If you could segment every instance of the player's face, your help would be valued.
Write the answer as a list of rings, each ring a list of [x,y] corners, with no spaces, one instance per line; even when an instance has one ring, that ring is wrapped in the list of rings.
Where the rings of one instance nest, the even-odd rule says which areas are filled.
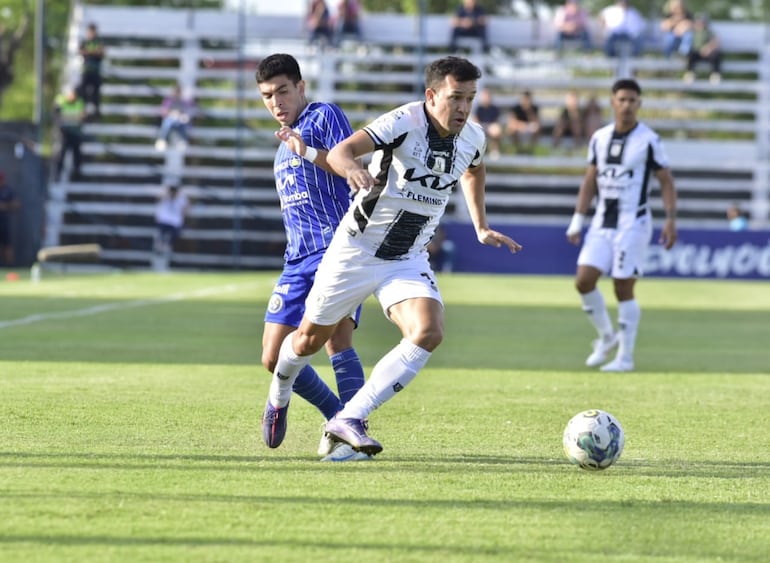
[[[453,76],[446,76],[440,86],[436,89],[428,88],[426,92],[426,105],[428,113],[432,117],[433,123],[440,135],[445,136],[452,134],[457,134],[461,131],[471,114],[473,102],[476,94],[476,81],[458,82]]]
[[[619,90],[613,96],[611,100],[615,122],[622,128],[628,128],[634,126],[637,120],[637,114],[641,104],[641,97],[633,90]]]
[[[304,80],[299,81],[296,85],[285,75],[280,75],[259,84],[258,87],[264,103],[274,118],[283,126],[291,126],[297,119],[299,115],[306,105]]]

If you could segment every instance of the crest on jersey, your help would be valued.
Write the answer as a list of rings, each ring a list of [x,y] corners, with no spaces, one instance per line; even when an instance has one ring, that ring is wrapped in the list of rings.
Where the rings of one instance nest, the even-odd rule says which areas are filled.
[[[444,174],[450,172],[451,154],[441,151],[431,151],[428,153],[426,165],[433,172],[437,174]]]
[[[301,159],[298,155],[294,155],[290,158],[289,162],[289,166],[293,168],[297,168],[301,166]]]
[[[267,307],[268,312],[272,314],[278,313],[280,311],[284,308],[284,301],[282,296],[275,293],[272,294]]]

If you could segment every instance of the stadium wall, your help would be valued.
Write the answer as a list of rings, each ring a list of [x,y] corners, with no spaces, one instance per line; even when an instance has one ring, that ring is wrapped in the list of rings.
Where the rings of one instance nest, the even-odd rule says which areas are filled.
[[[729,231],[684,229],[679,231],[679,241],[669,252],[656,243],[660,232],[654,232],[652,245],[647,257],[644,275],[658,277],[730,279],[770,279],[770,231],[751,231],[735,232]],[[540,226],[513,226],[493,227],[510,236],[524,247],[518,255],[510,255],[506,250],[480,245],[470,224],[448,223],[444,227],[448,239],[454,243],[453,271],[461,272],[508,274],[573,275],[579,250],[568,242],[565,235],[566,227]]]

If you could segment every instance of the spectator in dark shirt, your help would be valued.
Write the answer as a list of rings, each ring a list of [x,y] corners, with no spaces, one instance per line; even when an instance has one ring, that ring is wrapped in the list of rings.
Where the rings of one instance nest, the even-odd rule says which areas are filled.
[[[479,94],[478,103],[473,112],[473,119],[481,125],[486,134],[489,147],[489,155],[491,159],[497,159],[500,155],[500,145],[503,132],[502,126],[500,122],[501,112],[499,107],[494,103],[491,92],[488,88],[483,88]]]
[[[80,54],[83,58],[83,64],[80,88],[83,99],[86,104],[89,115],[98,118],[101,114],[101,105],[102,63],[105,54],[103,42],[99,36],[96,24],[90,23],[87,28],[86,35],[80,46]]]
[[[524,91],[521,95],[519,101],[512,109],[509,115],[506,131],[514,144],[517,151],[523,148],[528,152],[533,152],[535,147],[538,143],[541,132],[541,124],[539,112],[539,108],[533,101],[533,97],[531,91]]]
[[[452,30],[449,48],[451,52],[456,52],[458,48],[458,40],[461,38],[475,38],[480,41],[484,52],[489,52],[489,47],[487,37],[487,17],[485,9],[482,6],[478,5],[476,0],[463,0],[462,4],[458,7],[451,21],[451,26]]]

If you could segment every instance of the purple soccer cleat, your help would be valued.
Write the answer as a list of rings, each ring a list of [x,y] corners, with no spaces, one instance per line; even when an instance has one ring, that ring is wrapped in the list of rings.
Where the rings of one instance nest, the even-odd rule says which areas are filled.
[[[327,422],[325,428],[326,432],[340,441],[347,443],[355,450],[372,456],[382,451],[383,447],[378,441],[368,436],[364,425],[364,421],[358,419],[346,418],[339,418],[335,417]]]
[[[288,410],[289,404],[282,408],[273,407],[268,398],[262,418],[262,426],[263,438],[266,444],[270,448],[276,448],[280,446],[284,439],[287,427]]]

